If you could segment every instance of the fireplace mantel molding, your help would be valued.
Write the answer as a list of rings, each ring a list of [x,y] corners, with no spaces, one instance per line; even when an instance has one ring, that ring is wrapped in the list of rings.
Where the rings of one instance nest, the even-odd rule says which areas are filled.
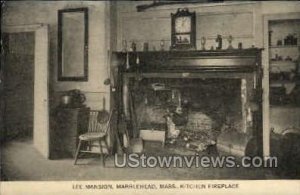
[[[202,51],[158,51],[136,52],[116,52],[120,67],[125,74],[133,75],[131,73],[182,73],[217,72],[247,72],[260,71],[261,67],[261,49],[255,48],[249,48],[251,49],[233,50],[224,50]]]

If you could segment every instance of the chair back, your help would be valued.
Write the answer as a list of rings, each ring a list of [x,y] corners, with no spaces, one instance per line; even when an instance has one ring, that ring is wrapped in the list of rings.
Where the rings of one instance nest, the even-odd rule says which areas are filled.
[[[114,108],[109,114],[109,117],[106,117],[105,121],[107,122],[103,123],[103,119],[99,118],[101,114],[100,113],[104,111],[94,110],[90,110],[89,116],[88,131],[89,132],[99,132],[104,133],[106,134],[110,126],[110,121],[111,123],[112,116],[114,112]]]

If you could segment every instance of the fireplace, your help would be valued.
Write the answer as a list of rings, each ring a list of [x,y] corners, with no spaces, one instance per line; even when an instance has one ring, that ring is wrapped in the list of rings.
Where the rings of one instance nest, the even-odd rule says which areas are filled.
[[[200,149],[210,144],[215,144],[221,133],[228,130],[256,138],[254,142],[262,146],[261,136],[262,132],[261,121],[261,80],[260,49],[247,49],[245,50],[211,51],[176,51],[115,53],[119,72],[118,93],[116,104],[119,109],[119,115],[123,115],[128,124],[130,137],[138,137],[142,129],[165,131],[167,143],[172,144],[176,141],[178,145],[193,147]]]

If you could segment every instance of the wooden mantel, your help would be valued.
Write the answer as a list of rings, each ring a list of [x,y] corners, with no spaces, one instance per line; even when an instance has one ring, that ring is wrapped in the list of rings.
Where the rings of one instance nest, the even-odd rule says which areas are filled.
[[[158,51],[136,52],[117,52],[116,54],[119,62],[119,65],[123,65],[122,68],[124,72],[135,72],[137,71],[146,73],[147,72],[185,72],[189,71],[196,72],[226,72],[230,71],[239,72],[251,72],[256,70],[260,67],[261,49],[251,48],[252,49],[234,50],[224,50],[202,51]]]

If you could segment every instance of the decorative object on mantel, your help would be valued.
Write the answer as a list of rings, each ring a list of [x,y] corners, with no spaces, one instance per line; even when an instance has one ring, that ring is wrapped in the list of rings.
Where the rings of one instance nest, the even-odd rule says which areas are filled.
[[[205,47],[206,42],[206,38],[205,37],[201,37],[201,50],[206,50]]]
[[[233,49],[232,43],[233,39],[232,35],[229,35],[228,40],[227,38],[229,45],[227,49]]]
[[[128,41],[124,40],[122,42],[122,52],[127,52],[127,42]]]
[[[195,50],[196,48],[196,13],[194,12],[188,12],[190,11],[186,8],[182,9],[179,8],[175,14],[171,13],[171,49],[176,50]]]
[[[144,42],[143,47],[143,51],[149,51],[149,43],[148,42]]]
[[[217,37],[215,41],[216,41],[216,50],[221,50],[222,48],[222,36],[221,35],[217,35]]]
[[[130,50],[134,52],[136,52],[137,46],[136,48],[136,43],[133,41],[132,41]]]
[[[242,44],[242,42],[239,42],[238,45],[238,49],[243,49]]]

